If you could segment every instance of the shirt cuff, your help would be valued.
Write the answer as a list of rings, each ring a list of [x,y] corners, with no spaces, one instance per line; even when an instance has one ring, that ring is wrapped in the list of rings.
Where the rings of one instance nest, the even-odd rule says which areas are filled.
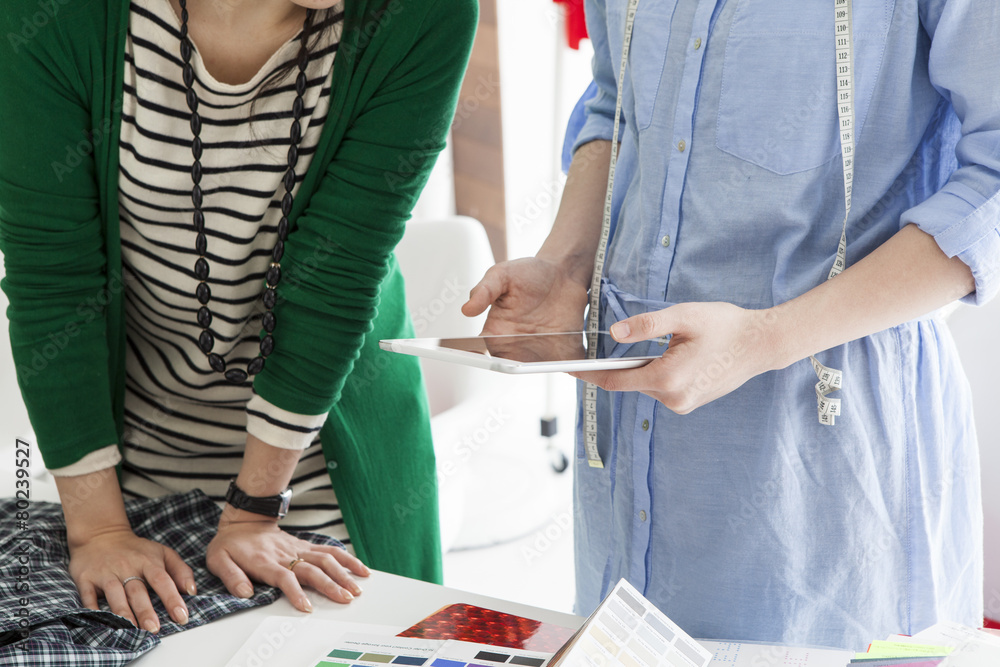
[[[247,433],[274,447],[292,450],[304,450],[311,444],[327,419],[328,414],[312,415],[303,415],[283,410],[254,393],[247,405]]]
[[[86,455],[78,461],[67,466],[48,470],[55,477],[72,477],[85,475],[117,466],[122,459],[117,445],[109,445]]]
[[[961,300],[967,303],[982,305],[989,301],[1000,289],[1000,193],[988,199],[978,192],[960,183],[952,182],[921,204],[905,212],[900,219],[903,225],[913,223],[933,237],[943,252],[950,257],[957,257],[972,269],[976,290]]]
[[[602,107],[608,96],[599,90],[594,98],[585,103],[586,109],[586,119],[577,135],[573,144],[573,153],[583,145],[596,140],[602,140],[611,141],[614,133],[614,112],[616,100],[611,100],[610,109],[605,113]],[[627,126],[623,113],[620,123],[619,141],[621,141]]]

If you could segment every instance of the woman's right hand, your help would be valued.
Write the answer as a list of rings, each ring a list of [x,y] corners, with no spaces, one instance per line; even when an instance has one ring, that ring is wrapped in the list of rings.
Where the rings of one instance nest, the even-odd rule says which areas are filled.
[[[192,595],[196,593],[193,571],[174,550],[156,542],[139,537],[126,527],[116,527],[93,533],[82,540],[71,541],[69,571],[81,595],[83,605],[90,609],[98,610],[98,596],[104,596],[113,612],[127,619],[135,625],[154,633],[159,631],[160,625],[150,599],[150,588],[160,598],[172,619],[179,624],[186,624],[189,618],[187,607],[179,591]],[[147,583],[134,579],[123,584],[129,577],[140,577]]]
[[[583,315],[587,300],[587,286],[571,278],[566,270],[554,262],[536,257],[502,262],[489,269],[481,281],[471,289],[469,299],[462,307],[463,314],[473,317],[490,308],[483,331],[483,335],[493,335],[572,331],[584,329]]]

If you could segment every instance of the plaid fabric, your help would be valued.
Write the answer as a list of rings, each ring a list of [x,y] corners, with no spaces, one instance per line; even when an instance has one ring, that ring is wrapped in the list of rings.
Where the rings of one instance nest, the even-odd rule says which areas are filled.
[[[65,524],[60,505],[51,503],[33,503],[19,516],[14,499],[0,500],[0,664],[8,666],[122,666],[155,647],[161,637],[210,622],[235,611],[268,604],[280,597],[279,589],[256,584],[254,597],[248,600],[229,595],[221,581],[204,567],[204,556],[220,516],[220,508],[199,490],[157,499],[126,502],[126,509],[135,534],[174,548],[193,570],[199,594],[185,597],[191,619],[185,627],[172,622],[158,597],[153,603],[162,627],[158,636],[132,626],[127,620],[110,612],[102,600],[102,612],[86,609],[69,574]],[[298,537],[319,544],[340,544],[328,536],[297,531]]]

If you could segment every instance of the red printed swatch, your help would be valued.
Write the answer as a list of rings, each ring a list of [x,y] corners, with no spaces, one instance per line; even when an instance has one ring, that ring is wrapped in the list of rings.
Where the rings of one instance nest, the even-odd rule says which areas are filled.
[[[551,653],[556,651],[573,635],[574,630],[560,626],[463,603],[444,607],[398,635],[400,637],[444,640],[448,639],[478,643],[508,648]]]

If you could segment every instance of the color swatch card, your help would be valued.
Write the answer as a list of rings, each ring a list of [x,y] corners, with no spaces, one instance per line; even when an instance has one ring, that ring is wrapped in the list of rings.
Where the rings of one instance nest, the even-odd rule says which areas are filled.
[[[439,640],[419,639],[360,634],[344,635],[335,647],[313,662],[310,667],[505,667],[542,667],[550,657],[552,653],[505,649],[489,645],[451,640]]]
[[[415,640],[356,633],[343,636],[338,643],[316,662],[316,667],[384,667],[388,665],[402,665],[412,667],[423,667],[439,651],[443,642],[431,640]]]
[[[312,666],[320,662],[316,657],[337,643],[342,636],[351,633],[360,633],[390,638],[400,630],[400,626],[380,625],[322,618],[319,614],[293,616],[267,616],[227,663],[225,667],[277,667]],[[200,667],[202,661],[194,660],[191,664]]]
[[[946,644],[956,648],[941,663],[941,667],[997,667],[1000,663],[1000,638],[981,630],[953,623],[942,622],[914,635],[913,640],[923,643]]]
[[[714,653],[709,667],[845,667],[855,653],[849,650],[824,648],[814,648],[761,644],[750,642],[732,642],[700,640],[701,645]]]
[[[712,653],[699,644],[649,602],[623,578],[575,635],[551,660],[551,667],[607,667],[621,664],[625,667],[706,667],[712,659]]]

